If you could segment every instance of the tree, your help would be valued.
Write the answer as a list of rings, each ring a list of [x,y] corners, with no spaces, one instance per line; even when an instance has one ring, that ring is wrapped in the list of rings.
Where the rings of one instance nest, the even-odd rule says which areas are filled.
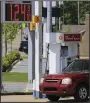
[[[18,31],[18,25],[16,24],[10,24],[9,26],[10,30],[8,34],[8,43],[11,43],[11,52],[12,50],[12,43],[13,41],[16,37],[16,35]]]
[[[5,57],[7,54],[7,43],[11,43],[11,52],[12,50],[12,42],[15,38],[18,30],[18,24],[11,24],[7,23],[9,24],[3,24],[3,36],[5,43]]]
[[[5,57],[7,54],[7,37],[8,39],[7,33],[9,32],[8,25],[9,24],[3,24],[3,37],[5,44]]]
[[[67,25],[72,24],[78,24],[78,2],[76,1],[65,1],[64,1],[62,6],[61,4],[61,11],[62,9],[61,14],[61,20],[64,21],[64,24],[69,24]],[[80,21],[80,23],[85,23],[85,14],[89,13],[90,3],[90,1],[80,1],[79,4],[80,9],[79,7]]]

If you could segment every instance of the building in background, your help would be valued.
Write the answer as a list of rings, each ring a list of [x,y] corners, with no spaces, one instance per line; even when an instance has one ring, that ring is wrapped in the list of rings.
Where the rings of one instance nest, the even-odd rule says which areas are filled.
[[[82,42],[80,44],[80,57],[83,58],[89,58],[89,15],[87,13],[86,18],[86,26],[85,24],[86,31],[82,38]]]

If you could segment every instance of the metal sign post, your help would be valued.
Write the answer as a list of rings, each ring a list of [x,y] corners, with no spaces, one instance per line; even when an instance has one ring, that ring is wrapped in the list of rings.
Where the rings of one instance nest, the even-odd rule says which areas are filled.
[[[40,98],[41,95],[40,94],[39,86],[40,82],[40,76],[42,75],[40,75],[42,72],[42,23],[37,23],[36,25],[35,38],[35,82],[36,86],[35,84],[36,88],[35,93],[36,94],[36,98]],[[42,17],[42,2],[36,1],[35,2],[35,15]]]
[[[0,3],[0,74],[1,78],[0,85],[1,83],[0,88],[0,93],[2,90],[2,29],[1,16],[1,0]]]

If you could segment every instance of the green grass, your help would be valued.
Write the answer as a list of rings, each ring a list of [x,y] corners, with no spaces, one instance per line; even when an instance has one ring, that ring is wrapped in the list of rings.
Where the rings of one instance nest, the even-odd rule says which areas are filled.
[[[28,56],[21,56],[22,59],[28,59]]]
[[[11,72],[3,72],[2,77],[3,81],[9,82],[7,81],[12,82],[27,82],[28,80],[28,73],[23,73]]]

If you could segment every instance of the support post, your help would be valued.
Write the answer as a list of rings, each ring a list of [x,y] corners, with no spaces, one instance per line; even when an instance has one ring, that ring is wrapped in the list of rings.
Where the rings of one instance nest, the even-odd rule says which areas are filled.
[[[0,78],[1,76],[0,80],[1,78],[0,85],[0,93],[2,90],[2,29],[1,16],[1,0],[0,3]]]
[[[34,30],[30,31],[30,24],[28,24],[28,31],[29,29],[28,36],[28,83],[26,89],[27,90],[31,90],[33,87],[33,81],[35,78],[35,31]],[[35,15],[35,3],[36,2],[32,1],[32,15]]]
[[[60,58],[61,54],[61,44],[59,43],[55,43],[57,44],[50,44],[50,50],[49,55],[50,53],[49,58],[49,69],[50,67],[49,74],[51,74],[60,73],[61,71],[61,60],[60,62],[61,56]]]
[[[53,32],[52,31],[52,1],[47,1],[47,33]]]
[[[49,32],[49,36],[51,31],[52,33],[52,1],[47,1],[47,30],[46,30],[48,34]],[[45,71],[47,72],[45,73],[49,73],[49,67],[50,66],[47,66],[48,68],[47,67]],[[49,54],[47,58],[48,58],[48,62],[47,60],[48,63],[47,64],[49,65]],[[48,47],[48,44],[47,45]]]
[[[1,80],[0,80],[0,92],[4,92],[4,88],[2,83],[2,15],[4,15],[2,14],[2,4],[4,3],[0,1],[0,78]],[[2,15],[1,14],[2,14]]]
[[[89,13],[89,28],[88,26],[89,30],[89,61],[90,59],[90,10]],[[89,98],[90,96],[90,64],[89,66]],[[90,97],[89,100],[90,102]],[[89,4],[90,6],[90,3]]]
[[[36,95],[35,94],[36,98],[41,98],[42,96],[39,89],[40,82],[41,78],[42,68],[42,23],[38,24],[37,22],[36,26],[35,37],[35,87],[36,87],[35,91]],[[35,1],[35,15],[40,16],[42,19],[42,1]]]

